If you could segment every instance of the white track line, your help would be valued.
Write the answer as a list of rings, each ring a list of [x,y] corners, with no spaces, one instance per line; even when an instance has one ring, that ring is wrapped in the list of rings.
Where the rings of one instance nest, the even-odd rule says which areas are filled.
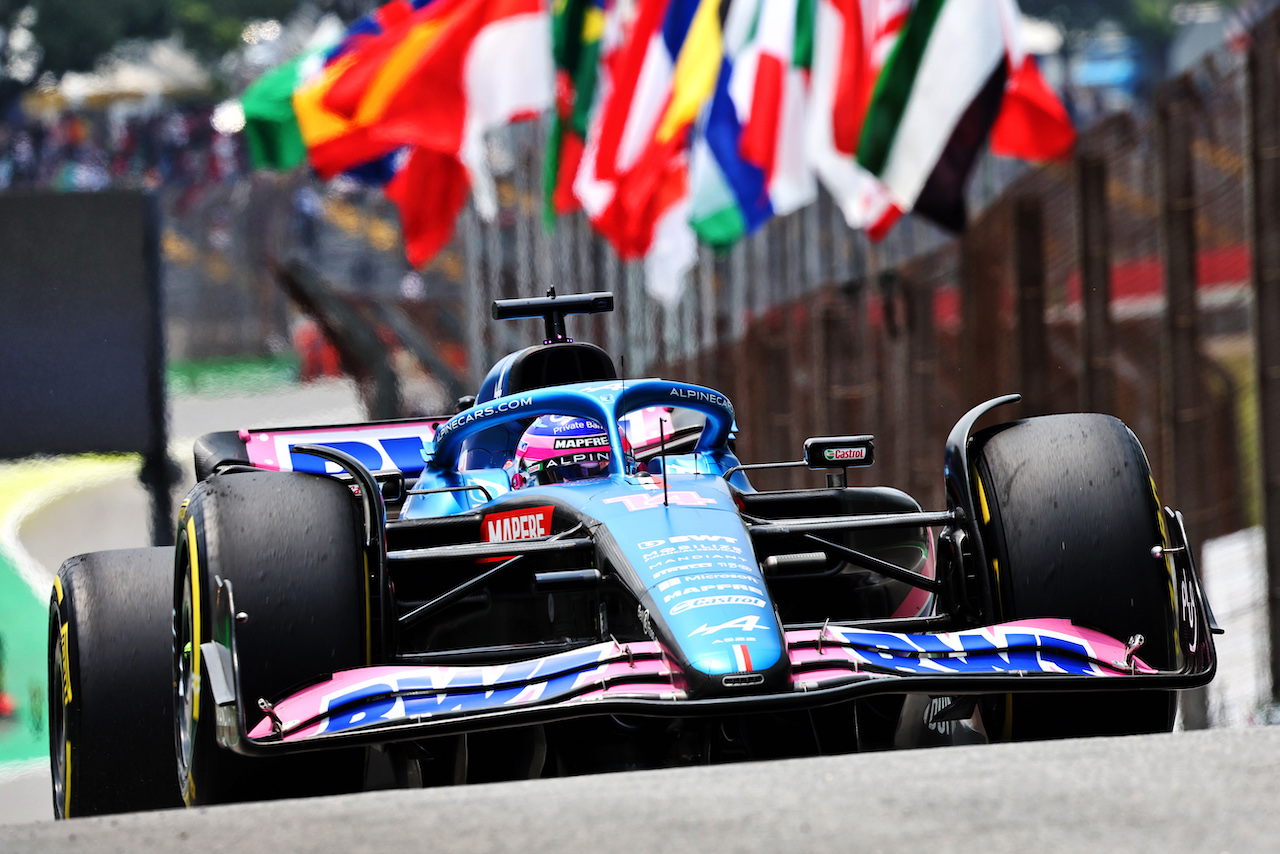
[[[0,468],[0,493],[7,487],[5,482],[28,476],[36,468],[45,468],[38,486],[28,490],[9,506],[0,522],[0,549],[14,565],[20,576],[36,595],[38,601],[44,601],[49,594],[56,568],[45,567],[28,553],[20,541],[19,533],[22,523],[33,514],[66,495],[86,488],[98,486],[126,477],[136,477],[141,463],[135,456],[115,458],[75,458],[65,457],[48,460],[22,462]]]

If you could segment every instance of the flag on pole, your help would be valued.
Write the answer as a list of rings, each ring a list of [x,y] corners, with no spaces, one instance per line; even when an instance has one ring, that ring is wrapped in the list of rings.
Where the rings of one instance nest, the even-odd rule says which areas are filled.
[[[806,150],[812,167],[836,203],[850,228],[865,230],[874,241],[883,238],[902,215],[902,209],[896,205],[883,184],[855,161],[857,142],[875,84],[885,60],[894,47],[911,6],[910,0],[817,0],[810,107],[806,123]]]
[[[384,120],[388,102],[405,87],[412,72],[425,57],[435,54],[446,32],[472,22],[483,0],[438,0],[406,15],[398,14],[381,17],[386,26],[375,32],[369,23],[359,25],[332,54],[324,67],[294,94],[294,105],[312,166],[322,178],[331,178],[354,166],[382,157],[401,145],[375,135],[373,128]],[[392,8],[402,5],[393,0]]]
[[[1000,114],[991,132],[992,152],[1000,156],[1033,161],[1047,161],[1063,157],[1073,149],[1077,135],[1065,107],[1041,75],[1035,58],[1027,53],[1021,37],[1020,13],[1014,0],[999,0],[1005,36],[1009,78]]]
[[[776,215],[785,215],[814,201],[817,193],[812,171],[804,149],[804,125],[809,97],[809,77],[812,54],[813,28],[813,0],[762,0],[753,36],[738,57],[730,84],[730,91],[743,126],[740,146],[743,157],[763,170],[769,186],[770,200]]]
[[[813,0],[734,0],[724,24],[724,57],[715,91],[700,120],[693,144],[691,179],[693,196],[691,216],[694,230],[705,243],[723,249],[756,230],[775,215],[785,215],[815,200],[816,186],[804,144],[805,117],[808,107],[813,34]]]
[[[265,73],[246,88],[239,98],[245,117],[244,131],[252,168],[288,171],[305,162],[307,150],[301,134],[292,101],[293,93],[307,76],[311,66],[320,64],[324,55],[343,37],[343,27],[334,15],[323,17],[303,49],[297,56]]]
[[[547,149],[544,155],[544,172],[545,220],[550,226],[557,216],[572,212],[580,207],[573,186],[581,162],[600,77],[602,45],[607,21],[604,0],[554,0],[552,12],[552,51],[556,72],[555,102]]]
[[[550,22],[544,0],[434,0],[337,56],[315,83],[295,94],[295,102],[313,166],[325,177],[401,150],[400,167],[387,186],[387,194],[399,207],[408,258],[415,266],[425,263],[447,242],[469,191],[481,215],[491,219],[497,210],[496,194],[487,167],[484,134],[492,128],[540,113],[552,100]]]
[[[974,162],[1000,114],[1009,104],[1011,129],[1021,119],[1023,128],[1055,120],[1052,114],[1025,109],[1046,93],[1047,87],[1037,90],[1035,68],[1019,56],[1014,75],[1023,74],[1024,92],[1006,100],[1006,87],[1012,62],[1010,44],[1016,47],[1019,16],[1015,0],[919,0],[878,82],[861,133],[857,162],[883,182],[896,206],[917,211],[952,231],[962,231],[967,221],[963,189]],[[1049,148],[1033,146],[1031,136],[1010,130],[1001,136],[1019,155],[1045,153]]]
[[[608,96],[597,117],[575,187],[597,230],[606,237],[622,258],[645,258],[647,290],[668,304],[678,298],[685,272],[696,262],[696,239],[690,227],[688,169],[690,128],[715,85],[723,55],[717,0],[641,0],[632,30],[618,52],[609,83]]]
[[[299,56],[266,73],[246,88],[239,99],[245,116],[244,132],[252,168],[288,171],[306,161],[307,149],[301,135],[292,104],[292,96],[299,83],[299,70],[304,58]]]

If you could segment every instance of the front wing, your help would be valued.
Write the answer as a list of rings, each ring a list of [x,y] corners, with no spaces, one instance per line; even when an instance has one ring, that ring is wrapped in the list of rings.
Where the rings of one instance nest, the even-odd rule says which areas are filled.
[[[1217,670],[1212,641],[1213,621],[1194,568],[1181,575],[1179,641],[1183,666],[1177,671],[1157,671],[1143,661],[1134,637],[1127,643],[1061,619],[1024,620],[954,632],[910,634],[839,625],[785,632],[792,673],[790,691],[750,694],[693,700],[685,694],[682,675],[660,643],[609,641],[524,661],[486,666],[384,665],[340,671],[273,704],[239,692],[232,584],[224,580],[216,600],[217,624],[231,627],[227,638],[201,645],[216,706],[218,739],[225,747],[251,756],[406,740],[605,714],[668,717],[695,717],[812,708],[879,694],[910,693],[939,695],[1189,688],[1207,684]],[[247,707],[267,713],[255,726],[248,726]]]

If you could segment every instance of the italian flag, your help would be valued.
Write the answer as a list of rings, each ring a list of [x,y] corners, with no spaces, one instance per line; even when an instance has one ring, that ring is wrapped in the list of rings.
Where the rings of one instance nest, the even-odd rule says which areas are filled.
[[[966,223],[964,188],[968,174],[1001,109],[1008,75],[1007,49],[1008,3],[1003,0],[919,0],[878,80],[862,127],[857,156],[858,164],[882,183],[895,204],[903,210],[913,210],[954,231],[962,231]]]
[[[602,44],[607,22],[603,0],[558,0],[552,4],[552,54],[556,72],[555,103],[544,163],[543,181],[545,202],[544,221],[552,226],[556,217],[579,209],[581,205],[574,194],[573,184],[581,163],[596,97],[600,72]]]
[[[808,109],[810,67],[813,53],[813,0],[761,0],[754,34],[736,58],[728,88],[742,125],[740,152],[744,160],[763,170],[774,215],[784,216],[816,200],[816,185],[804,146],[805,117]]]

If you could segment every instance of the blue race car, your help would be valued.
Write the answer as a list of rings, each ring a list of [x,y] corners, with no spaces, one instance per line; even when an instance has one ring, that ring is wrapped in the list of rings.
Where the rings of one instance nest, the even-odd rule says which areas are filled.
[[[1173,727],[1177,690],[1205,684],[1214,674],[1213,623],[1178,513],[1160,507],[1142,447],[1121,421],[1083,413],[1032,418],[975,432],[977,418],[1017,396],[993,399],[962,416],[943,452],[947,507],[928,511],[897,488],[847,486],[847,469],[875,462],[872,436],[814,437],[796,462],[743,464],[736,456],[732,402],[712,389],[675,381],[621,378],[604,350],[566,337],[566,315],[612,310],[611,294],[549,297],[495,302],[494,318],[543,318],[547,340],[503,358],[488,374],[474,400],[451,417],[209,434],[195,444],[198,483],[181,507],[175,547],[99,553],[72,558],[59,573],[50,609],[51,748],[55,810],[59,816],[361,790],[370,787],[436,785],[938,744],[1166,731]],[[753,469],[801,465],[825,474],[825,487],[760,492],[749,481]]]

